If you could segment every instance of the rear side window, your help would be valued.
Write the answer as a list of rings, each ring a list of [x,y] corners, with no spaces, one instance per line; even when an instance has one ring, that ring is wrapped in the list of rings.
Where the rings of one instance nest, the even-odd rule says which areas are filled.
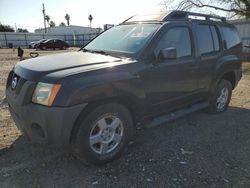
[[[227,49],[231,48],[239,44],[240,44],[241,40],[236,29],[237,28],[231,27],[224,27],[226,26],[222,27],[222,31],[224,40],[225,40]]]
[[[220,47],[219,42],[218,33],[215,27],[216,26],[210,25],[198,25],[197,28],[197,35],[199,50],[201,55],[212,53],[219,51]]]
[[[208,54],[208,53],[212,53],[214,50],[214,48],[212,36],[209,26],[210,25],[198,25],[197,28],[197,35],[199,50],[201,55]]]
[[[161,39],[161,40],[157,48],[159,50],[166,48],[173,47],[175,47],[177,52],[177,58],[186,57],[191,56],[192,54],[191,46],[191,42],[189,30],[187,27],[175,27],[168,30]]]

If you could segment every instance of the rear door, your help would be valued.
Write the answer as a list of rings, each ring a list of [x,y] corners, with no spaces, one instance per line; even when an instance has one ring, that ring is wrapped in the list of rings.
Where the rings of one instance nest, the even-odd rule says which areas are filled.
[[[221,38],[219,34],[219,31],[216,25],[210,24],[205,24],[201,23],[196,25],[195,26],[195,34],[197,42],[197,46],[199,65],[199,72],[198,70],[199,78],[199,82],[198,84],[199,88],[205,92],[209,89],[212,78],[215,71],[216,65],[218,63],[219,59],[222,55],[222,51]]]
[[[49,40],[47,43],[47,48],[54,48],[54,40]]]
[[[56,42],[55,43],[55,47],[58,48],[62,48],[63,44],[64,43],[60,40],[55,40]]]

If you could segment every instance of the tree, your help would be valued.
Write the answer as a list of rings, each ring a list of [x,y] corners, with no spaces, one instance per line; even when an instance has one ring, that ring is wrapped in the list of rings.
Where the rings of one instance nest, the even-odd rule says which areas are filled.
[[[69,19],[70,21],[70,17],[69,14],[67,14],[65,15],[65,19],[67,22],[68,27],[70,24]]]
[[[62,22],[58,25],[61,26],[65,26],[67,25],[63,22]]]
[[[54,21],[50,21],[49,26],[51,27],[55,27],[55,25],[56,25]]]
[[[102,31],[102,28],[98,27],[97,29],[96,27],[96,32],[99,33],[103,32]]]
[[[17,31],[18,32],[28,33],[28,30],[26,29],[18,28]]]
[[[92,23],[93,18],[94,17],[90,14],[88,17],[88,19],[90,22],[90,28]]]
[[[49,23],[50,19],[50,18],[47,14],[45,17],[46,22],[47,20],[48,25],[50,25],[50,21]]]
[[[188,10],[192,9],[199,8],[203,9],[206,8],[210,10],[218,10],[223,11],[227,13],[229,17],[233,17],[236,16],[241,17],[250,18],[250,0],[202,0],[204,1],[198,0],[182,0],[176,5],[175,9],[182,10]],[[163,0],[162,4],[166,7],[167,7],[172,4],[171,1],[172,0]]]
[[[7,25],[2,25],[0,22],[0,32],[14,32],[14,30],[11,26]]]

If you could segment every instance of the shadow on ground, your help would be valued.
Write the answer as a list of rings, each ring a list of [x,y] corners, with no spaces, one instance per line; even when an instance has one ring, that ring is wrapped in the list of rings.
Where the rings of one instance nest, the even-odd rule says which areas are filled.
[[[227,112],[217,115],[210,115],[203,112],[197,112],[155,128],[149,129],[137,129],[135,136],[134,143],[126,150],[121,158],[113,162],[103,166],[96,166],[83,164],[71,155],[66,153],[61,150],[44,146],[35,146],[31,144],[22,137],[18,138],[9,149],[0,150],[0,187],[112,187],[222,187],[250,187],[250,110],[242,108],[230,107]]]

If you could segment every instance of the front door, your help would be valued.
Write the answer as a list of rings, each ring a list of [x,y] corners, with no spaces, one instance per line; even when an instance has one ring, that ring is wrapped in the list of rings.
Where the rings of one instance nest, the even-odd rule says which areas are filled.
[[[143,82],[150,108],[152,110],[157,110],[158,112],[165,111],[165,109],[171,110],[176,109],[187,104],[192,101],[194,94],[198,91],[197,68],[198,66],[194,54],[191,29],[186,26],[176,26],[166,30],[160,39],[158,43],[155,48],[156,59],[155,62],[151,62],[145,70],[143,74]],[[167,48],[175,48],[177,53],[175,59],[166,59],[162,58],[158,55],[162,49],[166,49]]]

